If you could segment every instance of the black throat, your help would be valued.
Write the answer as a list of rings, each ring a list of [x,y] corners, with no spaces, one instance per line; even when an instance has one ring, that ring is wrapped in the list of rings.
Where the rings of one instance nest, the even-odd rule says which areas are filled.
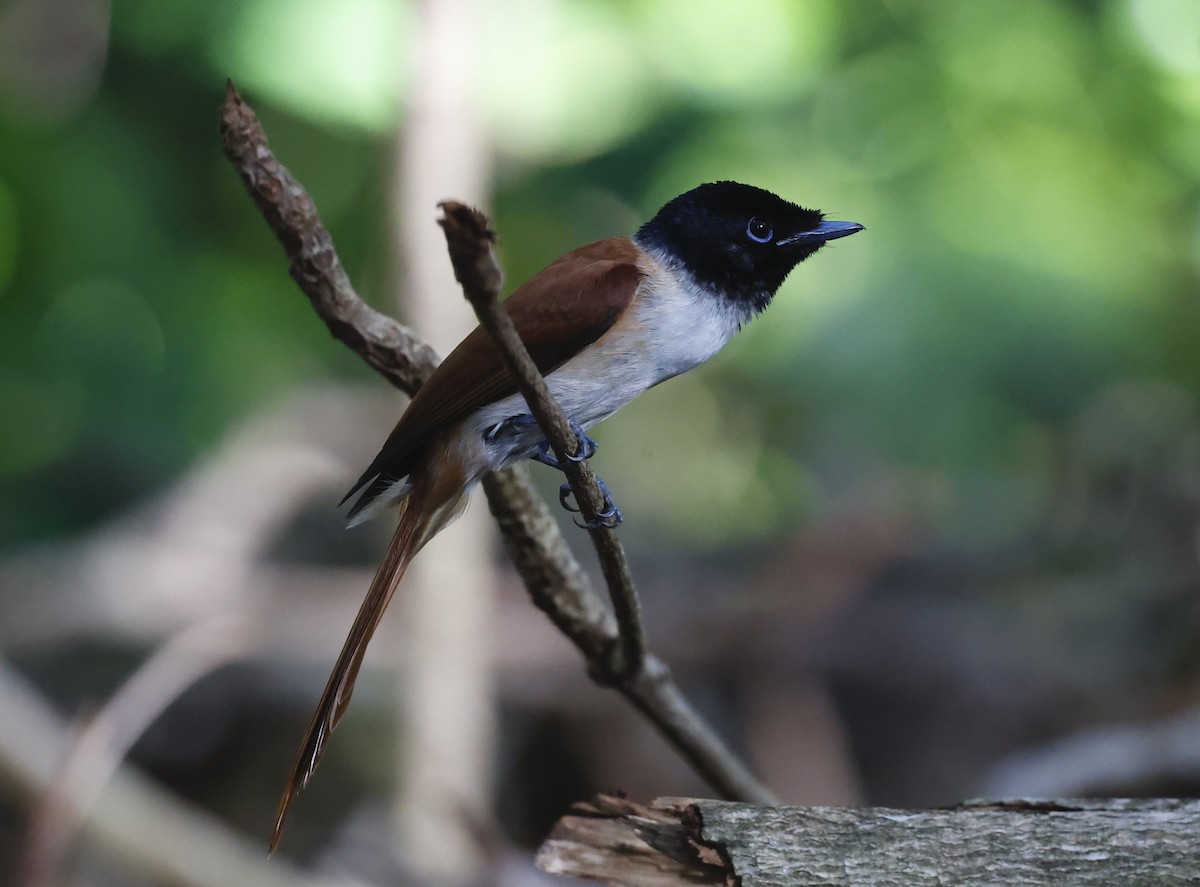
[[[808,246],[780,244],[775,236],[814,229],[823,219],[822,213],[792,204],[769,192],[732,182],[718,182],[701,186],[672,200],[638,230],[633,240],[641,248],[658,255],[689,274],[698,285],[721,298],[728,299],[750,315],[764,310],[795,266],[820,248],[819,242]],[[746,231],[749,220],[760,219],[772,229],[763,239],[753,240]]]
[[[642,226],[633,239],[638,246],[688,274],[697,285],[714,294],[731,301],[753,314],[763,311],[769,304],[791,268],[764,274],[766,269],[758,269],[735,249],[723,244],[695,240],[684,235],[673,237],[652,221]]]

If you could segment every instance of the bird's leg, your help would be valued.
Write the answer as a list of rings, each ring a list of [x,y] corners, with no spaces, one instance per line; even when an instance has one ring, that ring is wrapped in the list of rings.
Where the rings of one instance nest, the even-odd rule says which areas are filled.
[[[596,476],[597,483],[604,496],[604,506],[593,521],[581,522],[575,521],[577,525],[584,528],[607,527],[617,527],[622,521],[622,515],[613,502],[609,489],[600,477]],[[485,439],[490,442],[506,434],[515,434],[536,424],[534,417],[529,414],[521,414],[507,419],[485,432]],[[574,419],[569,419],[570,425],[579,442],[578,452],[567,457],[570,461],[579,462],[589,459],[596,453],[598,446]],[[562,472],[563,467],[546,440],[541,440],[529,458]],[[569,484],[565,483],[560,488],[559,499],[562,507],[577,514],[580,510],[569,502],[572,492]]]
[[[577,437],[579,446],[576,453],[570,454],[566,457],[569,461],[578,463],[589,459],[596,453],[598,446],[595,441],[588,437],[581,426],[573,419],[568,419],[570,426]],[[556,470],[562,470],[562,466],[545,439],[538,444],[537,450],[531,458]]]
[[[484,432],[484,440],[491,444],[504,437],[519,437],[524,430],[537,425],[536,420],[531,414],[521,414],[504,419]],[[575,420],[569,419],[570,427],[577,437],[579,444],[578,452],[567,457],[570,461],[581,462],[592,457],[598,449],[596,442],[589,437]],[[534,452],[529,458],[557,469],[561,468],[547,441],[543,439],[537,444]]]

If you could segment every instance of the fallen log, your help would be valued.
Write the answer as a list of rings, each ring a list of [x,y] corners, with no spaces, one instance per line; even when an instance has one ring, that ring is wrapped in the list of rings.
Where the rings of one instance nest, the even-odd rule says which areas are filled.
[[[1110,887],[1114,885],[1200,885],[1200,800],[974,801],[948,809],[914,810],[875,808],[761,806],[709,800],[664,798],[645,806],[619,797],[599,796],[560,819],[537,853],[537,865],[545,872],[634,887],[676,887],[680,885],[721,884],[744,887],[839,887],[843,885],[935,887],[1003,884],[1012,887]]]

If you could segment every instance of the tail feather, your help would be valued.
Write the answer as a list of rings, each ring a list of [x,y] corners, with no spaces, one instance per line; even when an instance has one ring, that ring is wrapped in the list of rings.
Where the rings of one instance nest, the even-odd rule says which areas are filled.
[[[413,487],[408,481],[379,476],[367,487],[348,510],[346,514],[346,527],[351,528],[371,519],[406,497]]]
[[[370,639],[414,555],[439,526],[432,526],[440,510],[437,503],[431,503],[415,489],[404,504],[399,523],[333,669],[308,728],[279,804],[268,851],[273,853],[279,844],[291,805],[313,774],[323,754],[331,733],[345,713]]]

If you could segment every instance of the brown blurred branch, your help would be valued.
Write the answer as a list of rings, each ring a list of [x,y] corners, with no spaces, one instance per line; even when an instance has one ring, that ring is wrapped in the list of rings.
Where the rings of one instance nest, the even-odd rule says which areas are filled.
[[[183,692],[208,673],[245,654],[250,645],[246,627],[239,620],[218,619],[193,625],[165,643],[135,671],[94,715],[78,730],[57,773],[30,819],[20,880],[23,887],[38,887],[60,883],[56,873],[82,819],[140,737]]]
[[[350,284],[311,198],[271,153],[258,119],[229,83],[221,114],[221,128],[226,154],[290,258],[292,275],[333,333],[396,386],[411,394],[430,374],[437,361],[434,351],[411,331],[362,303]],[[603,683],[613,677],[611,652],[620,641],[616,622],[592,590],[544,502],[536,494],[523,471],[510,469],[485,478],[483,485],[506,546],[533,600],[584,654],[594,678]],[[643,668],[614,685],[651,721],[697,772],[723,797],[769,804],[771,796],[683,696],[664,663],[647,654]]]
[[[624,799],[601,796],[560,819],[537,853],[537,867],[550,873],[602,881],[606,884],[669,887],[703,884],[774,885],[833,887],[868,884],[903,884],[912,887],[998,884],[1043,887],[1129,884],[1194,885],[1200,854],[1195,835],[1200,827],[1200,802],[1176,800],[1130,800],[974,802],[947,810],[899,810],[880,808],[772,807],[666,797],[644,806]]]
[[[260,845],[252,842],[210,813],[184,801],[125,764],[115,767],[93,807],[73,806],[80,796],[63,796],[70,805],[69,815],[78,816],[90,838],[131,862],[158,882],[194,887],[227,887],[232,884],[248,887],[295,887],[362,883],[356,879],[312,876],[282,859],[268,861]],[[0,735],[0,779],[31,799],[40,799],[56,785],[71,730],[38,693],[16,672],[0,661],[0,710],[4,713]]]
[[[1169,786],[1194,785],[1200,778],[1200,708],[1192,707],[1165,717],[1141,722],[1097,725],[1055,739],[1045,744],[1011,753],[994,766],[982,786],[984,795],[1002,797],[1041,794],[1088,796],[1109,793],[1140,795]]]
[[[617,620],[620,641],[606,661],[592,660],[594,677],[618,683],[635,677],[644,667],[646,644],[639,600],[622,544],[612,527],[596,525],[606,500],[588,463],[571,459],[581,446],[563,409],[557,404],[499,299],[503,276],[493,251],[495,236],[485,215],[480,211],[452,201],[442,202],[443,217],[439,221],[444,231],[456,277],[480,321],[499,348],[504,361],[562,467],[590,531],[606,582]]]

